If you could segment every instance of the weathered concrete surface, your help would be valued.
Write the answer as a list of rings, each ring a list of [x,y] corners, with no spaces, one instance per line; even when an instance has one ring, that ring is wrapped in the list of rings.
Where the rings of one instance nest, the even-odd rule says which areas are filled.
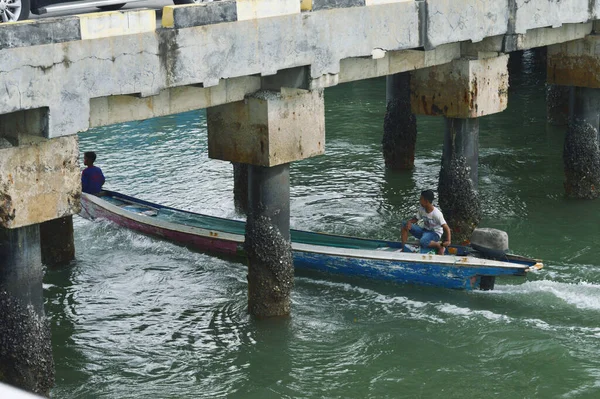
[[[574,86],[596,88],[600,88],[600,36],[593,34],[583,39],[548,47],[547,60],[547,79],[548,83],[566,86]]]
[[[289,163],[270,168],[255,166],[249,166],[249,212],[247,221],[244,247],[248,257],[248,309],[253,316],[263,317],[283,316],[290,314],[290,294],[294,284],[294,274],[289,222],[290,213],[289,190]]]
[[[312,4],[312,10],[314,11],[331,9],[338,8],[357,7],[361,7],[366,5],[365,0],[309,0]]]
[[[38,138],[34,143],[0,149],[0,227],[15,228],[44,222],[50,220],[78,213],[80,209],[80,199],[81,186],[80,173],[78,165],[78,141],[76,136],[47,139]]]
[[[479,119],[459,119],[447,118],[442,159],[442,164],[440,172],[438,190],[439,204],[452,233],[452,242],[461,243],[469,240],[473,231],[481,221],[481,209],[479,197],[477,192],[478,178],[478,151]]]
[[[565,175],[565,192],[568,197],[591,199],[600,197],[600,154],[599,139],[600,117],[600,89],[592,88],[575,87],[572,92],[571,111],[569,126],[565,139],[563,156]]]
[[[590,4],[594,4],[596,1],[582,0],[570,0],[566,1],[562,0],[509,0],[510,5],[514,19],[514,32],[510,33],[524,34],[531,29],[547,27],[559,27],[563,24],[568,23],[585,22],[590,18],[589,11]]]
[[[17,47],[24,47],[81,40],[80,19],[74,16],[59,18],[50,18],[38,21],[23,21],[16,24],[0,24],[0,50]]]
[[[386,91],[387,107],[384,123],[384,130],[382,144],[383,153],[386,167],[395,170],[411,170],[414,166],[415,147],[417,136],[417,123],[415,115],[411,112],[410,73],[405,71],[405,73],[393,75],[387,77],[387,87]]]
[[[481,41],[476,43],[466,42],[461,42],[461,51],[463,56],[476,56],[482,52],[500,52],[504,53],[532,49],[584,38],[592,32],[593,24],[589,23],[565,24],[558,28],[541,28],[530,30],[524,34],[510,34],[488,37]]]
[[[508,97],[508,71],[507,67],[508,55],[501,55],[496,57],[480,59],[464,59],[456,60],[448,64],[415,71],[411,80],[412,112],[416,114],[429,115],[441,115],[452,118],[474,118],[500,112],[506,109]]]
[[[546,99],[547,121],[550,125],[559,126],[565,126],[568,124],[569,114],[569,109],[570,93],[571,87],[548,84],[546,87]]]
[[[440,46],[430,51],[416,50],[386,51],[381,58],[366,57],[360,58],[349,58],[341,60],[340,64],[339,83],[342,83],[396,74],[448,63],[461,57],[461,48],[459,43],[453,43]]]
[[[110,110],[101,117],[92,114],[90,103],[126,103],[130,121],[203,106],[240,100],[234,96],[225,98],[209,91],[225,80],[233,85],[236,78],[268,76],[285,69],[307,67],[310,71],[310,89],[323,88],[343,82],[387,75],[447,62],[460,57],[457,40],[478,40],[494,34],[495,51],[508,51],[529,46],[552,44],[580,37],[592,24],[562,26],[558,29],[530,28],[541,24],[521,18],[519,24],[528,28],[527,34],[517,34],[506,20],[505,9],[517,10],[516,6],[529,7],[529,2],[507,7],[508,2],[487,0],[481,2],[436,0],[420,1],[367,1],[364,6],[338,8],[300,13],[297,1],[288,0],[267,8],[265,3],[247,0],[248,12],[240,18],[241,2],[236,3],[236,21],[233,16],[230,2],[217,2],[194,7],[173,8],[172,28],[156,30],[153,10],[139,10],[44,20],[0,26],[0,99],[0,115],[27,109],[48,108],[48,137],[71,135],[95,125],[89,122],[108,124],[125,121],[127,112],[118,112],[118,106],[105,106]],[[578,10],[568,8],[556,14],[554,25],[587,21]],[[208,101],[192,101],[195,92],[199,98],[210,96]],[[599,0],[591,0],[589,10],[596,10]],[[415,51],[423,47],[437,51]],[[448,48],[437,52],[447,42]],[[241,92],[249,87],[242,84]]]
[[[509,18],[508,1],[486,0],[472,1],[428,0],[421,3],[426,7],[426,33],[425,48],[429,49],[443,44],[470,40],[474,42],[482,41],[485,37],[498,35],[507,33]]]
[[[75,250],[74,239],[73,220],[71,215],[61,218],[45,222],[40,224],[41,258],[43,264],[49,266],[60,266],[65,265],[75,259]]]
[[[42,283],[43,273],[41,259],[39,227],[34,225],[15,229],[5,229],[0,227],[0,381],[13,385],[31,392],[47,395],[54,382],[54,371],[49,326],[44,316]]]
[[[180,29],[195,26],[200,26],[226,22],[234,22],[238,20],[236,2],[231,0],[222,1],[215,2],[185,5],[181,5],[167,6],[163,8],[162,23],[163,27]]]
[[[259,90],[261,86],[261,78],[254,76],[244,77],[220,80],[217,86],[206,88],[194,86],[184,86],[163,90],[159,95],[148,97],[143,97],[132,95],[120,95],[96,98],[90,99],[90,109],[89,126],[94,127],[136,120],[146,119],[160,116],[185,112],[197,109],[202,109],[233,102],[242,101],[246,96]]]
[[[339,73],[341,59],[371,55],[374,49],[399,50],[419,47],[417,4],[411,2],[406,2],[367,7],[354,7],[236,22],[234,26],[222,24],[190,28],[173,38],[162,37],[168,71],[167,86],[177,86],[203,82],[205,87],[215,85],[221,78],[257,74],[267,75],[274,74],[279,70],[297,66],[311,65],[311,78],[319,78],[324,75]]]
[[[325,137],[324,104],[323,91],[309,91],[293,89],[282,89],[281,93],[269,91],[260,91],[243,101],[210,108],[207,111],[209,158],[262,166],[274,166],[306,158],[324,153]]]

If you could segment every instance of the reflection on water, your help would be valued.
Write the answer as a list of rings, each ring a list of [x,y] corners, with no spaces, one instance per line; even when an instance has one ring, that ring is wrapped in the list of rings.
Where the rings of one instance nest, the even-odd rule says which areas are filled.
[[[521,73],[512,76],[508,111],[481,119],[479,190],[484,210],[483,225],[507,230],[513,251],[545,259],[546,268],[523,283],[509,279],[498,281],[495,291],[469,293],[405,286],[314,273],[298,274],[292,297],[292,317],[257,322],[246,314],[247,287],[245,265],[222,260],[130,232],[105,222],[92,223],[75,217],[77,260],[69,269],[48,272],[45,280],[46,310],[52,319],[57,378],[55,398],[78,398],[317,397],[596,397],[600,392],[600,366],[597,354],[600,335],[600,272],[594,236],[600,219],[600,201],[570,201],[563,198],[562,149],[564,129],[545,126],[543,63],[530,52],[510,62],[521,66]],[[377,79],[330,88],[326,92],[326,155],[294,163],[291,169],[291,224],[297,228],[380,238],[398,238],[401,219],[414,210],[420,190],[437,187],[444,124],[440,118],[419,118],[415,170],[401,173],[384,170],[380,148],[385,108],[385,80]],[[208,159],[205,114],[201,111],[98,129],[80,135],[81,151],[96,150],[109,188],[163,204],[223,217],[234,217],[231,164]]]

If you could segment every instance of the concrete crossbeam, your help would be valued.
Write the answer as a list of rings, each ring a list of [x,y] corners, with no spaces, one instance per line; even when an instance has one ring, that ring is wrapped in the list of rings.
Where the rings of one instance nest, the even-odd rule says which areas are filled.
[[[590,35],[583,39],[548,47],[547,58],[547,83],[566,86],[573,86],[593,88],[600,88],[600,35]]]
[[[414,71],[411,81],[411,106],[413,113],[424,115],[441,115],[452,118],[474,118],[500,112],[506,109],[508,97],[508,55],[501,55],[488,58],[478,59],[460,59],[444,65]]]
[[[390,75],[443,64],[448,63],[456,59],[460,58],[461,54],[460,44],[456,43],[438,46],[435,50],[428,51],[416,50],[412,50],[394,51],[386,52],[382,58],[350,58],[342,60],[340,64],[339,83],[342,83]]]
[[[509,1],[514,23],[514,30],[508,33],[524,34],[529,30],[538,28],[551,27],[556,28],[564,24],[568,23],[587,22],[590,17],[589,12],[589,7],[591,3],[597,3],[593,0],[571,0],[567,1],[545,0],[529,0],[525,1],[517,0]]]
[[[422,1],[422,7],[426,7],[425,18],[426,35],[424,45],[427,50],[444,44],[469,40],[473,42],[478,42],[489,36],[494,36],[507,33],[509,20],[509,1],[487,0],[469,1],[435,0]]]
[[[243,100],[245,96],[259,90],[261,86],[261,79],[255,76],[244,77],[221,80],[217,86],[206,88],[195,86],[184,86],[167,89],[155,96],[145,97],[129,95],[111,96],[90,99],[90,110],[89,127],[95,127],[137,120],[141,120],[206,108]]]
[[[324,102],[323,91],[309,91],[297,89],[282,89],[280,93],[271,91],[260,91],[242,101],[207,109],[208,133],[209,158],[260,166],[271,167],[322,154],[324,153],[325,137]]]
[[[78,143],[77,136],[71,136],[47,140],[40,137],[36,143],[32,142],[18,146],[0,147],[0,227],[12,229],[39,223],[78,213],[80,209],[80,203],[79,199],[81,190],[80,173],[78,163]]]

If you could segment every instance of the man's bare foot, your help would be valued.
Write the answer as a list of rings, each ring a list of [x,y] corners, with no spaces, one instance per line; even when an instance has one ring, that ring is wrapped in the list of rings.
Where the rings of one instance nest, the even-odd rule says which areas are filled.
[[[441,245],[437,251],[437,254],[440,255],[444,255],[445,251],[445,247],[442,246]]]

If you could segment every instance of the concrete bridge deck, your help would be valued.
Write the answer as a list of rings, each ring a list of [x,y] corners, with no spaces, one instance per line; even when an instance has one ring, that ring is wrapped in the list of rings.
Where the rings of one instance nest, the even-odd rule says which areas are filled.
[[[479,117],[505,110],[508,100],[508,52],[548,46],[548,83],[570,87],[570,125],[564,155],[567,193],[592,199],[600,195],[600,153],[598,140],[600,100],[600,47],[595,29],[600,18],[600,0],[227,0],[197,5],[164,7],[159,28],[155,10],[135,10],[49,18],[0,25],[0,257],[0,320],[0,334],[4,334],[2,317],[11,317],[32,332],[26,337],[12,337],[4,354],[34,345],[41,354],[18,367],[49,379],[24,388],[40,392],[51,385],[51,351],[38,318],[43,318],[41,248],[57,238],[73,239],[71,216],[79,211],[81,189],[77,133],[95,127],[207,108],[209,157],[247,165],[244,192],[248,194],[249,218],[246,244],[250,265],[271,270],[262,274],[249,273],[249,310],[264,316],[288,313],[293,267],[289,253],[289,162],[324,153],[325,134],[323,88],[347,82],[388,75],[388,111],[383,129],[396,136],[386,142],[411,163],[416,137],[416,114],[445,116],[446,128],[438,197],[456,236],[467,237],[480,219],[477,185]],[[287,283],[262,279],[276,269]],[[257,248],[270,248],[266,258],[258,256]]]
[[[196,6],[167,6],[164,10],[163,28],[156,29],[154,10],[101,13],[44,19],[0,26],[0,97],[7,100],[0,103],[0,115],[26,110],[41,109],[47,113],[47,128],[44,135],[49,138],[75,134],[90,127],[169,114],[236,101],[260,88],[262,78],[277,75],[278,71],[305,67],[305,77],[293,73],[293,83],[281,72],[281,80],[271,83],[310,88],[323,88],[340,83],[387,75],[445,63],[463,56],[476,56],[478,52],[505,52],[560,43],[584,37],[592,31],[592,22],[600,12],[600,1],[555,2],[548,0],[527,1],[424,1],[354,0],[340,1],[314,0],[312,10],[302,11],[297,0],[245,1],[216,1]],[[302,2],[304,8],[310,8],[310,2]]]

